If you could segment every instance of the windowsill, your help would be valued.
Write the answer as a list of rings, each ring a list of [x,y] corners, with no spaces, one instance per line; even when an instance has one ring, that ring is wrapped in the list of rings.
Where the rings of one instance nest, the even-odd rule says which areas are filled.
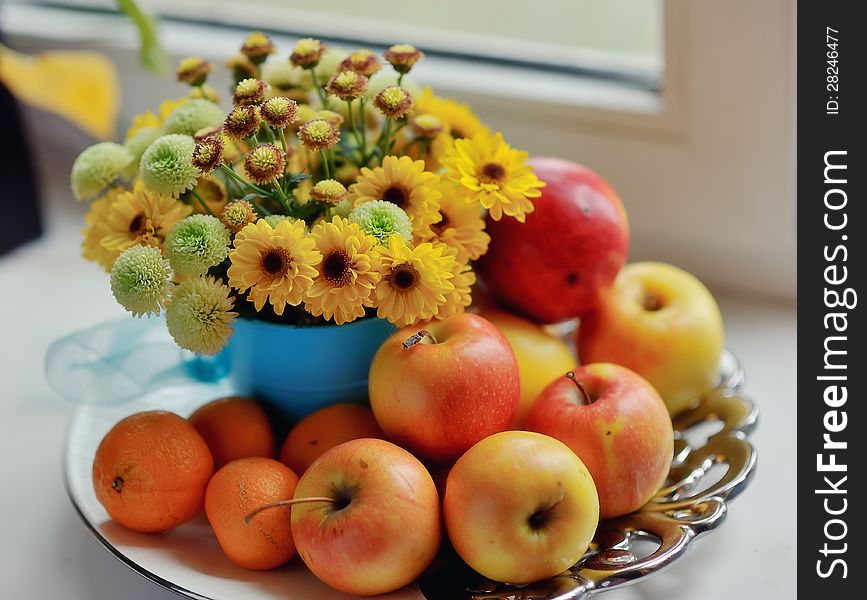
[[[433,56],[418,65],[415,73],[419,79],[441,91],[470,98],[482,98],[525,109],[528,102],[547,113],[561,111],[574,119],[575,109],[616,114],[620,112],[653,120],[663,113],[662,93],[600,78],[491,64]],[[24,40],[38,38],[41,43],[95,46],[110,54],[114,51],[136,52],[137,32],[124,16],[84,12],[56,7],[34,6],[22,4],[0,5],[0,17],[6,35]],[[242,27],[236,29],[167,21],[160,25],[161,38],[166,52],[174,59],[193,54],[219,61],[225,58],[227,50],[237,46],[239,37],[246,29]],[[287,50],[296,39],[289,36],[274,36],[277,46]],[[121,73],[127,78],[135,73]]]

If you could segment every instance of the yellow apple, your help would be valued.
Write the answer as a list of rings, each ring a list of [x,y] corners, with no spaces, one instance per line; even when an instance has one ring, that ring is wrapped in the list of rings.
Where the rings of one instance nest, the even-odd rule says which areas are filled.
[[[576,367],[577,361],[567,345],[560,339],[548,333],[545,328],[521,317],[489,307],[485,307],[480,310],[479,314],[494,324],[501,332],[511,346],[517,360],[520,377],[520,398],[518,410],[512,425],[517,429],[522,426],[534,402],[547,385]]]
[[[628,265],[621,270],[612,287],[605,292],[596,308],[582,318],[577,335],[577,345],[581,363],[611,362],[627,367],[641,375],[653,385],[663,399],[670,414],[674,415],[690,406],[710,390],[717,376],[720,359],[724,346],[723,324],[719,309],[712,295],[699,280],[682,269],[664,263],[642,262]]]
[[[507,431],[488,437],[474,445],[455,463],[447,478],[443,504],[443,513],[449,538],[456,551],[469,566],[487,578],[517,584],[523,584],[555,576],[574,565],[585,553],[595,532],[599,518],[599,502],[592,477],[580,459],[563,443],[549,436],[525,431]]]

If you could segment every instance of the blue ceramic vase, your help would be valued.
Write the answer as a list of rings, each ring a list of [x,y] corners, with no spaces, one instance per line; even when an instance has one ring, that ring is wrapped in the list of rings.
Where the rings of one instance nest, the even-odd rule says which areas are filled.
[[[228,359],[235,389],[241,394],[250,395],[270,403],[288,417],[297,420],[323,407],[342,402],[366,402],[368,397],[368,374],[373,357],[381,345],[396,329],[390,322],[376,318],[369,318],[338,326],[294,326],[247,319],[238,319],[234,325],[235,332],[220,358]]]

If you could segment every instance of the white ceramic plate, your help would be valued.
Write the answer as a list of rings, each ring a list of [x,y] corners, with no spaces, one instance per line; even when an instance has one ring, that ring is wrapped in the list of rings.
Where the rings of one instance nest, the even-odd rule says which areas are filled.
[[[280,598],[284,600],[347,599],[353,597],[333,590],[317,580],[306,568],[297,556],[281,568],[265,572],[250,571],[234,565],[221,551],[204,514],[169,532],[158,534],[143,534],[132,532],[111,521],[96,497],[92,487],[91,470],[96,449],[104,434],[121,418],[140,411],[156,409],[170,410],[186,418],[200,405],[231,392],[226,385],[191,384],[187,386],[164,389],[128,403],[108,406],[81,405],[76,410],[69,430],[64,463],[65,485],[73,504],[87,527],[100,543],[124,564],[149,580],[184,597],[199,599],[241,598],[251,600]],[[381,597],[390,600],[423,599],[415,585]]]

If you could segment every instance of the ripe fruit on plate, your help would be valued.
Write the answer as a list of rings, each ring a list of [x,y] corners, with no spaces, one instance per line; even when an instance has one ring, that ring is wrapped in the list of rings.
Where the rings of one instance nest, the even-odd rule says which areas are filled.
[[[491,237],[490,250],[477,262],[477,270],[495,301],[538,322],[551,323],[580,316],[597,305],[601,292],[611,284],[627,257],[630,236],[625,209],[613,188],[596,173],[574,162],[551,158],[532,158],[536,176],[546,183],[541,196],[534,200],[535,209],[522,224],[513,219],[487,220],[486,228]]]
[[[92,478],[96,496],[111,518],[129,529],[140,532],[158,532],[172,528],[190,519],[202,509],[206,487],[213,472],[213,460],[206,443],[189,422],[176,414],[164,411],[148,411],[134,414],[119,421],[103,438],[97,449],[93,463]]]
[[[583,363],[612,362],[628,367],[648,380],[663,398],[672,416],[685,409],[712,388],[718,373],[720,359],[724,346],[723,324],[719,309],[712,295],[699,280],[687,272],[668,264],[651,262],[629,264],[623,269],[596,309],[582,318],[577,336],[579,355]]]
[[[438,550],[441,529],[439,500],[433,481],[424,466],[407,451],[384,440],[366,438],[347,442],[329,450],[310,466],[298,482],[294,499],[319,498],[325,502],[312,501],[293,505],[291,512],[292,534],[300,556],[313,574],[327,584],[341,591],[362,595],[380,594],[400,588],[414,580],[429,564]]]
[[[549,436],[523,431],[507,431],[488,437],[475,445],[456,462],[447,479],[443,510],[448,535],[456,551],[468,565],[484,576],[494,580],[522,584],[556,576],[575,564],[584,554],[594,535],[599,520],[599,506],[593,480],[582,462],[567,446]]]
[[[516,315],[484,306],[479,314],[493,323],[506,338],[515,354],[520,374],[520,399],[518,411],[512,425],[515,429],[522,426],[534,402],[545,387],[555,379],[577,366],[576,358],[565,343],[560,339],[550,334],[541,326]]]
[[[653,387],[640,376],[626,368],[612,364],[599,363],[583,366],[551,383],[533,406],[526,424],[527,429],[552,436],[569,446],[581,459],[592,475],[598,492],[601,517],[608,518],[623,515],[638,509],[653,497],[665,481],[673,456],[673,428],[665,405]]]
[[[205,499],[205,509],[207,517],[222,549],[230,560],[242,567],[257,570],[265,570],[277,567],[288,561],[295,553],[287,509],[279,507],[257,513],[255,517],[246,522],[244,518],[254,511],[272,503],[292,498],[299,478],[290,469],[281,463],[269,458],[251,457],[230,462],[215,473],[207,488]]]
[[[294,426],[289,433],[281,451],[280,460],[298,474],[302,474],[322,454],[333,447],[350,440],[362,438],[382,438],[383,434],[368,406],[357,404],[342,403],[323,408],[307,416]]]
[[[213,456],[216,470],[232,460],[250,457],[262,457],[273,458],[275,453],[275,444],[271,426],[263,409],[252,399],[240,397],[227,397],[215,400],[199,408],[189,417],[189,421],[206,441]]]
[[[372,363],[369,380],[369,396],[374,415],[388,438],[426,460],[437,463],[454,460],[479,440],[509,427],[516,413],[519,399],[519,373],[515,356],[508,342],[494,325],[478,315],[463,313],[425,326],[404,328],[393,335],[381,346]]]

